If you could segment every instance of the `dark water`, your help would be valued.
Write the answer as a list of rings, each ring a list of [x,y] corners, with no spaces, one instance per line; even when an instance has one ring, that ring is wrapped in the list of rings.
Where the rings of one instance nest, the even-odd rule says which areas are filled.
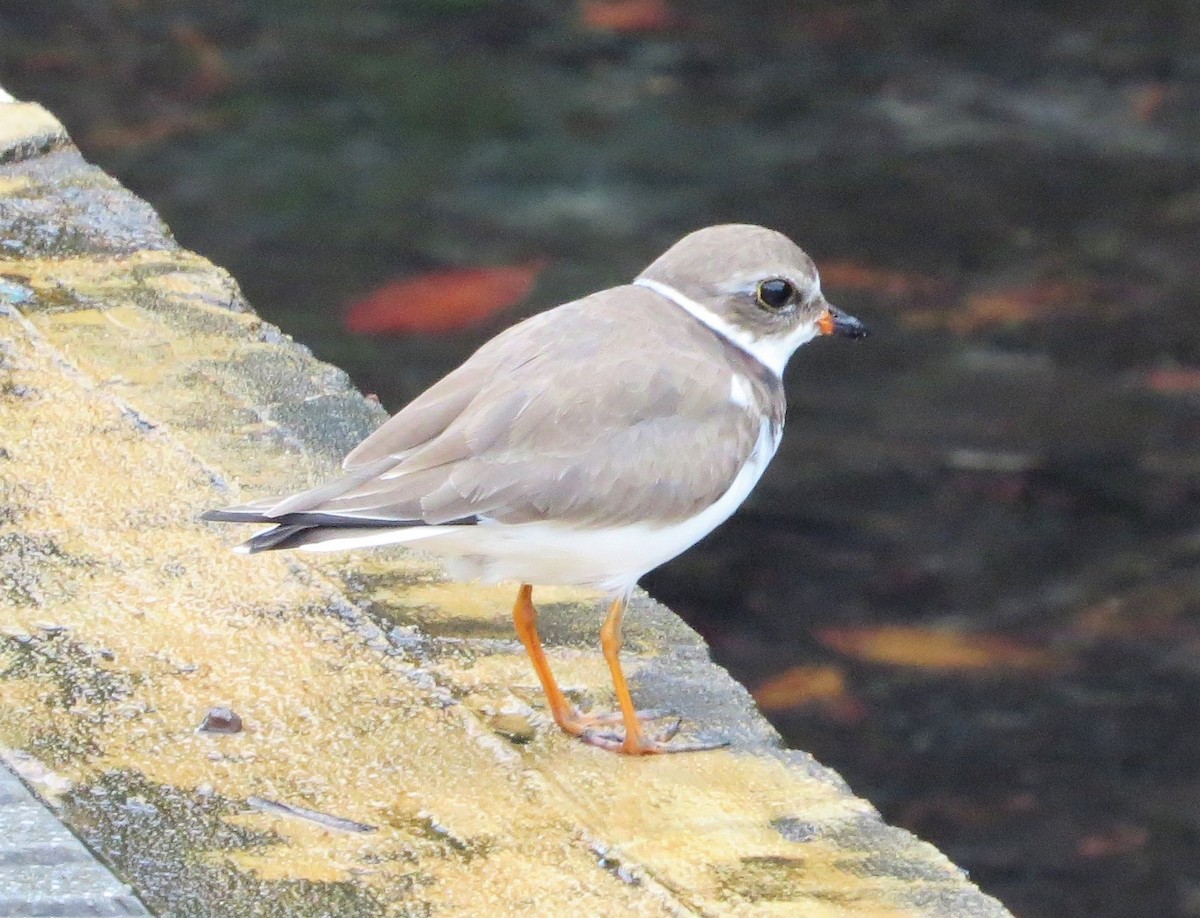
[[[717,659],[753,688],[775,687],[769,714],[786,737],[836,768],[890,819],[932,840],[1021,916],[1200,916],[1200,22],[1195,6],[1181,3],[670,3],[671,24],[654,32],[616,35],[582,27],[583,6],[542,2],[185,2],[0,2],[0,83],[57,111],[87,154],[158,206],[183,243],[231,269],[257,308],[398,407],[498,329],[527,313],[629,277],[684,231],[727,219],[768,224],[796,237],[825,269],[829,298],[871,324],[876,336],[860,346],[820,340],[799,353],[788,371],[789,428],[778,458],[746,508],[698,548],[647,578],[646,585],[707,635]],[[341,331],[339,304],[395,275],[447,266],[514,263],[539,255],[552,259],[529,302],[476,330],[449,337],[360,338]]]

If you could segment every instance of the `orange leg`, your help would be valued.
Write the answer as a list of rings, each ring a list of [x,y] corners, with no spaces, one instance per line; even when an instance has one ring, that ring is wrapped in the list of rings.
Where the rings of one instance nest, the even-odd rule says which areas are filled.
[[[609,667],[625,731],[621,751],[627,754],[639,754],[650,751],[643,740],[640,720],[620,663],[620,652],[623,642],[622,623],[628,600],[625,594],[613,599],[600,633],[602,650]]]
[[[614,714],[580,714],[563,694],[552,673],[537,631],[537,612],[532,602],[532,585],[522,583],[513,611],[516,631],[532,662],[556,723],[562,730],[591,744],[613,751],[633,755],[639,755],[715,748],[723,744],[702,743],[666,745],[679,729],[680,721],[676,717],[654,738],[645,737],[641,721],[658,719],[664,716],[657,712],[637,712],[618,658],[622,643],[621,625],[629,596],[620,596],[613,600],[601,632],[602,648],[611,673],[620,711]],[[595,731],[595,727],[611,725],[619,721],[624,727],[624,735]]]
[[[516,632],[532,662],[550,707],[553,718],[560,728],[573,735],[581,735],[586,728],[579,723],[579,715],[563,694],[552,673],[537,630],[537,611],[532,602],[532,585],[522,583],[513,611],[513,615]]]

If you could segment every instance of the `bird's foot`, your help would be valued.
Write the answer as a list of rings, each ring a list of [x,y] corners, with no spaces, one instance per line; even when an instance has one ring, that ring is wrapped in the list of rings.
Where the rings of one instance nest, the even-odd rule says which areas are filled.
[[[606,736],[612,735],[607,731],[596,729],[618,727],[625,723],[621,711],[590,712],[583,713],[573,709],[564,715],[555,719],[559,727],[572,736],[581,737],[591,734]],[[666,711],[654,709],[636,712],[639,723],[649,723],[661,720],[670,721],[659,733],[663,742],[672,737],[679,731],[682,721],[678,716]]]
[[[582,729],[574,735],[590,731],[596,727],[621,726],[624,722],[623,713],[618,711],[591,712],[585,713],[575,712],[573,722]],[[670,720],[674,729],[670,731],[672,736],[677,732],[681,723],[681,718],[669,711],[656,709],[635,712],[640,723],[648,723],[660,720]]]
[[[590,731],[580,734],[580,739],[585,743],[614,752],[630,755],[652,755],[712,750],[729,745],[728,741],[697,741],[671,742],[680,729],[680,721],[676,721],[657,734],[647,735],[640,732],[630,737],[617,732],[605,733]]]
[[[702,741],[671,743],[672,739],[678,734],[682,725],[681,718],[671,713],[657,710],[637,711],[638,727],[633,736],[627,736],[626,731],[610,729],[623,726],[624,719],[620,711],[582,714],[577,711],[559,721],[559,727],[588,744],[611,751],[631,755],[647,755],[708,750],[724,747],[729,742],[708,742]],[[642,730],[642,725],[649,725],[656,721],[666,721],[661,727],[648,733]]]

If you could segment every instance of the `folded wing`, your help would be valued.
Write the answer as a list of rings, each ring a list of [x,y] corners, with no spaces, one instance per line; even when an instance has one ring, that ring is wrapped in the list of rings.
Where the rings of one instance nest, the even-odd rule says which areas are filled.
[[[514,524],[550,519],[583,527],[606,527],[649,520],[670,524],[690,517],[724,494],[760,438],[762,414],[730,399],[730,374],[684,335],[694,320],[683,314],[678,329],[667,323],[653,361],[644,360],[645,349],[625,347],[631,288],[622,288],[620,301],[602,301],[618,291],[607,291],[534,317],[489,342],[468,361],[388,421],[346,458],[343,478],[282,500],[263,501],[208,514],[207,519],[275,523],[282,527],[254,537],[249,550],[284,547],[321,538],[320,530],[390,528],[475,524],[481,521]],[[759,388],[770,383],[756,378],[748,381]]]

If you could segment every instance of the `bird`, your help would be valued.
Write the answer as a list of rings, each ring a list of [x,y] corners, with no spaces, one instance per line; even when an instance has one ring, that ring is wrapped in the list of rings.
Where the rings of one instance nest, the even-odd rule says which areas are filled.
[[[623,618],[632,592],[641,576],[683,552],[727,519],[744,502],[778,448],[785,419],[784,368],[795,349],[817,337],[835,335],[857,340],[869,334],[862,322],[826,302],[814,261],[786,235],[760,225],[722,224],[695,230],[675,243],[628,284],[607,288],[527,318],[498,334],[379,427],[345,457],[341,477],[297,494],[206,512],[203,520],[267,525],[235,550],[247,553],[296,548],[323,551],[401,544],[441,557],[452,580],[517,583],[513,621],[558,728],[592,746],[632,756],[713,748],[721,743],[675,741],[679,719],[657,733],[647,726],[661,714],[637,711],[620,662]],[[586,586],[606,594],[607,612],[599,636],[618,704],[612,713],[582,713],[561,692],[540,638],[533,589],[550,585]]]

